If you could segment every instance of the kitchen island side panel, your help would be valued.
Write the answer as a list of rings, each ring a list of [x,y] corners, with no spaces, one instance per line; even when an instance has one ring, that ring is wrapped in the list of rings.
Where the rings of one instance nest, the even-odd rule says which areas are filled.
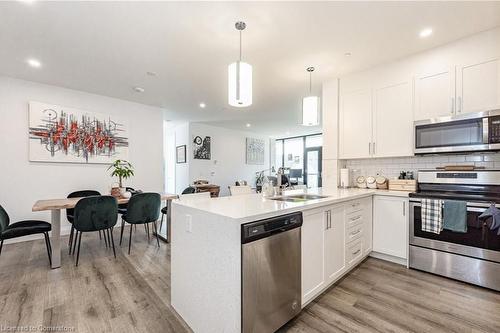
[[[231,333],[241,332],[241,241],[240,224],[231,219],[208,213],[189,207],[179,205],[174,202],[172,206],[171,274],[171,304],[178,313],[186,322],[194,332],[224,332]]]

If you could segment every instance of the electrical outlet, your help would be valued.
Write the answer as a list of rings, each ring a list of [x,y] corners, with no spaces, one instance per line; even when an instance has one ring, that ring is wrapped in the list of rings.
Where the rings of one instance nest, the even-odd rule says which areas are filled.
[[[186,215],[186,232],[192,233],[192,216],[190,215]]]

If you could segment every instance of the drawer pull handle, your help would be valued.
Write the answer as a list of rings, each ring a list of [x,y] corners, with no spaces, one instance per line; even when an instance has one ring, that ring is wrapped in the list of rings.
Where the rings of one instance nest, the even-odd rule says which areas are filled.
[[[357,216],[349,219],[351,220],[349,221],[355,221],[360,219],[361,217],[362,216]]]
[[[359,234],[361,231],[361,229],[356,230],[358,231],[352,232],[349,234],[352,236]]]
[[[360,205],[360,203],[355,203],[350,205],[353,207],[356,207]]]
[[[362,250],[359,249],[351,254],[356,255]]]

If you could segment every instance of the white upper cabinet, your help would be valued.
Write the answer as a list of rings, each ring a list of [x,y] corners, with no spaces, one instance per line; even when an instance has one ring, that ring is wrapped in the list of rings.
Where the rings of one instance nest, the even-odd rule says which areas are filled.
[[[450,67],[438,70],[428,73],[415,75],[415,120],[424,120],[438,117],[454,115],[455,106],[455,67]]]
[[[374,105],[373,116],[374,122],[373,127],[374,139],[372,145],[372,153],[374,157],[410,156],[413,152],[413,140],[411,135],[413,126],[413,109],[412,96],[413,88],[412,79],[408,78],[399,82],[374,89]]]
[[[363,158],[370,157],[371,152],[372,132],[372,96],[371,89],[362,89],[343,93],[340,97],[340,158]]]
[[[470,63],[466,65],[457,66],[457,114],[481,111],[500,107],[500,58],[483,61],[479,61],[474,63]]]

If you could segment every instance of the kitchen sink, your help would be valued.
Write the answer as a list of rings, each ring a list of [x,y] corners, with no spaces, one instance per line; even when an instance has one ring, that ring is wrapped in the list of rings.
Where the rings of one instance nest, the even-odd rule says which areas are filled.
[[[272,200],[280,201],[295,202],[303,202],[311,200],[316,200],[320,199],[327,198],[327,196],[316,195],[310,194],[299,194],[295,195],[288,195],[270,198]]]

